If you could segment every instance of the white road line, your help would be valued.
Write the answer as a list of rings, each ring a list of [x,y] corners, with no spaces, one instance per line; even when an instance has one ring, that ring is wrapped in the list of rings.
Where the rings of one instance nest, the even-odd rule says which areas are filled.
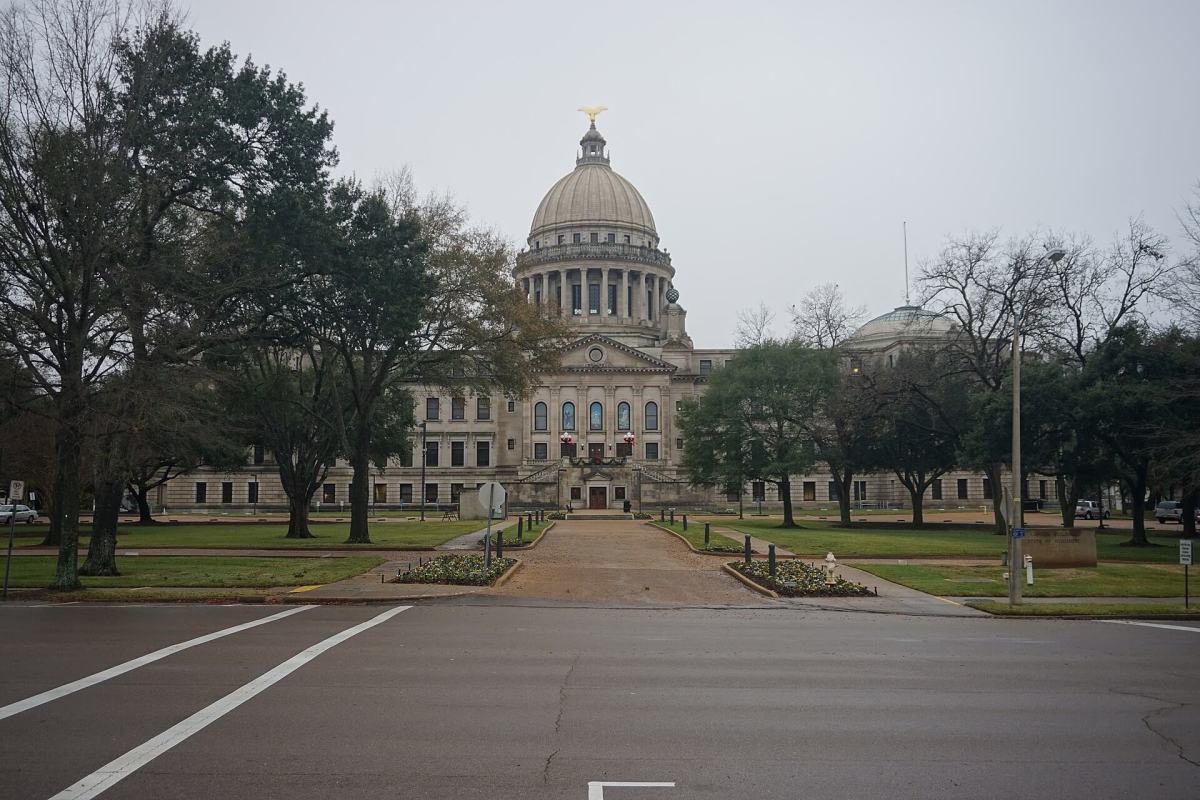
[[[592,781],[588,783],[588,800],[603,800],[604,796],[604,787],[625,788],[675,788],[675,782],[627,782],[605,781]]]
[[[1105,623],[1131,625],[1165,629],[1187,631],[1194,633],[1200,633],[1200,627],[1195,627],[1145,622],[1130,620],[1097,620]]]
[[[411,606],[398,606],[327,638],[294,656],[139,746],[110,762],[70,787],[53,796],[50,800],[88,800],[97,796],[154,759],[265,690],[326,651],[363,631],[388,620]]]
[[[0,707],[0,720],[63,697],[159,660],[178,652],[311,609],[317,606],[303,605],[266,617],[224,629],[166,647],[91,675],[5,706]]]

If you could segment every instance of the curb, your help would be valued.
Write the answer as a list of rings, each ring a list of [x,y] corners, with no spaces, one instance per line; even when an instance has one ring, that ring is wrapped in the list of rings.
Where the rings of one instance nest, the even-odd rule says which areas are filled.
[[[675,537],[685,544],[691,552],[704,556],[715,556],[727,558],[737,556],[738,552],[722,552],[706,551],[698,549],[692,545],[689,541],[678,532],[662,526],[656,522],[652,521],[645,521],[646,525],[667,533]],[[758,551],[752,550],[752,554],[758,554]]]
[[[727,564],[723,564],[722,569],[726,572],[734,577],[743,584],[749,588],[766,596],[778,599],[780,595],[774,591],[763,586],[745,576]]]
[[[557,524],[557,520],[552,520],[549,525],[542,529],[534,540],[529,541],[520,546],[509,545],[505,545],[505,550],[509,549],[521,552],[531,549],[536,546],[549,531]]]
[[[516,559],[516,563],[505,572],[499,576],[495,582],[489,587],[475,587],[479,590],[490,588],[498,588],[502,586],[523,566],[524,562]]]

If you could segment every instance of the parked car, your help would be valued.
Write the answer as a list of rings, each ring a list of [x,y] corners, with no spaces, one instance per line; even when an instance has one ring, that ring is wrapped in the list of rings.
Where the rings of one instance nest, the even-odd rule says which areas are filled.
[[[11,524],[15,515],[15,521],[20,523],[33,524],[37,522],[39,512],[23,504],[10,505],[0,505],[0,524]]]
[[[1155,508],[1155,517],[1160,524],[1164,524],[1168,522],[1182,522],[1183,505],[1181,501],[1171,500],[1159,502]],[[1200,505],[1195,510],[1195,519],[1200,522]]]
[[[1094,501],[1083,500],[1079,500],[1076,505],[1075,512],[1075,517],[1089,520],[1099,518],[1101,514],[1100,504]],[[1103,518],[1108,519],[1112,513],[1109,509],[1103,508]]]

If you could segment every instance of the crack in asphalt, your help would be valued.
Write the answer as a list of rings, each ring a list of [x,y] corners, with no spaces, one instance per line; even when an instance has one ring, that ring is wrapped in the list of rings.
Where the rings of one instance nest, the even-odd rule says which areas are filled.
[[[564,678],[559,690],[559,700],[558,713],[555,721],[554,730],[555,734],[560,733],[561,722],[565,709],[567,685],[575,670],[580,660],[581,654],[577,654]]]
[[[1182,708],[1186,708],[1189,704],[1143,693],[1109,688],[1110,692],[1120,695],[1129,696],[1169,704],[1152,710],[1140,718],[1147,730],[1175,748],[1177,757],[1194,767],[1200,767],[1200,762],[1187,757],[1184,753],[1184,748],[1181,743],[1169,735],[1155,728],[1151,722],[1151,719]]]
[[[548,784],[548,775],[552,761],[559,751],[557,749],[551,753],[545,760],[542,775],[542,784]]]

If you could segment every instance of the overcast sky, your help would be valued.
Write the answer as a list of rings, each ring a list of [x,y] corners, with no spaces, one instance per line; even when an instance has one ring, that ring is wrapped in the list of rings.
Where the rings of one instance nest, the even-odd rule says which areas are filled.
[[[588,126],[579,105],[606,104],[597,126],[609,141],[613,168],[639,188],[655,215],[662,245],[671,252],[689,332],[699,347],[731,345],[738,310],[765,301],[781,314],[812,285],[833,280],[874,316],[904,302],[902,222],[908,220],[910,264],[935,255],[947,235],[994,227],[1015,235],[1040,226],[1080,232],[1108,241],[1134,214],[1176,238],[1176,214],[1200,175],[1200,1],[1158,2],[748,2],[389,2],[294,0],[194,0],[187,19],[207,44],[228,40],[236,52],[283,70],[333,116],[342,172],[367,179],[408,164],[422,188],[449,190],[481,220],[523,246],[534,210],[548,187],[573,168],[578,140]]]

